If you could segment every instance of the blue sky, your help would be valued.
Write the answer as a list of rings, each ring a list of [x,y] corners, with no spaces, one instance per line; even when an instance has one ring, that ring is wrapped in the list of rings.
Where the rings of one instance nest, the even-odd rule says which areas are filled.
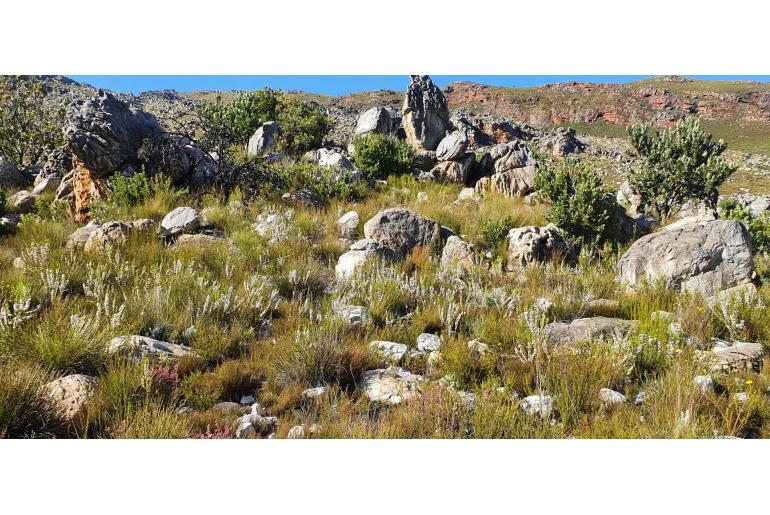
[[[70,75],[72,79],[115,91],[136,94],[146,91],[172,89],[182,92],[205,90],[253,90],[268,86],[286,91],[292,89],[330,95],[342,95],[356,92],[380,89],[404,90],[409,80],[407,75],[338,75],[318,76],[296,75],[270,76],[266,75],[254,76],[195,75]],[[492,85],[525,87],[573,80],[587,82],[621,83],[634,81],[649,77],[649,75],[626,75],[622,76],[602,75],[512,75],[505,76],[476,75],[433,75],[433,80],[441,87],[451,82],[463,80]],[[690,76],[696,78],[702,78],[732,80],[754,80],[770,82],[770,76]]]

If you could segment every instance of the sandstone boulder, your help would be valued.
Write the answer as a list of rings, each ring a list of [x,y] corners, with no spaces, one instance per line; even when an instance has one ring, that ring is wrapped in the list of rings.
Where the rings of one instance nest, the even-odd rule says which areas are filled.
[[[477,193],[482,194],[487,191],[495,192],[508,197],[523,197],[534,191],[534,180],[537,170],[535,166],[524,166],[526,167],[517,168],[504,172],[496,173],[491,176],[479,179],[474,188]]]
[[[83,415],[85,409],[88,402],[95,396],[98,385],[98,378],[80,374],[72,374],[60,378],[48,383],[44,387],[45,391],[55,403],[58,409],[58,414],[61,420],[67,423],[77,423],[79,416]]]
[[[341,216],[336,222],[338,230],[339,237],[351,240],[355,238],[357,233],[358,227],[360,223],[360,217],[356,211],[349,211]]]
[[[335,270],[336,278],[339,280],[350,277],[357,268],[369,260],[378,258],[388,261],[396,261],[401,259],[401,256],[391,248],[380,242],[370,239],[364,239],[356,242],[350,246],[350,250],[340,256],[336,265]]]
[[[706,295],[753,280],[754,268],[751,243],[746,227],[741,222],[725,220],[706,220],[695,217],[681,220],[655,233],[647,235],[636,241],[620,259],[617,266],[619,279],[624,285],[637,286],[646,281],[653,282],[661,279],[669,286],[678,290],[702,293]]]
[[[528,146],[519,140],[511,142],[497,145],[490,150],[490,155],[493,162],[493,166],[495,173],[500,173],[527,166],[533,166],[537,164]]]
[[[129,226],[125,223],[121,221],[109,221],[99,226],[93,231],[90,232],[84,246],[85,252],[101,252],[111,246],[122,246],[127,240],[130,230]]]

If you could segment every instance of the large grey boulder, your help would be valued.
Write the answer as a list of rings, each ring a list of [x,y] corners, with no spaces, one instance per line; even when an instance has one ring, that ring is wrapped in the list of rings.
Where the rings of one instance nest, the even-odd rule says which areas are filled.
[[[662,280],[670,287],[683,291],[697,292],[707,295],[753,280],[754,274],[751,242],[746,228],[741,222],[725,220],[708,220],[701,217],[693,217],[680,220],[655,233],[642,237],[633,244],[617,263],[618,276],[621,283],[631,286],[638,286],[646,281],[651,282]]]
[[[86,225],[81,227],[80,227],[67,237],[65,241],[65,248],[69,250],[75,250],[83,248],[91,235],[101,227],[101,223],[97,220],[93,220]]]
[[[390,133],[392,129],[392,120],[389,111],[385,107],[377,106],[369,109],[365,111],[359,116],[354,133],[357,136],[373,133],[382,135],[386,135]]]
[[[19,213],[29,213],[34,210],[36,199],[39,197],[26,190],[21,190],[7,198],[7,203],[15,209]]]
[[[459,131],[454,131],[441,140],[436,149],[436,156],[439,161],[449,161],[456,160],[465,154],[469,144],[468,139],[464,133]]]
[[[21,188],[27,186],[27,180],[22,173],[21,173],[13,162],[3,157],[0,157],[0,189]]]
[[[41,180],[37,181],[31,193],[34,196],[38,196],[50,192],[56,192],[60,185],[62,181],[61,177],[55,175],[51,175],[40,179]]]
[[[566,256],[569,247],[554,224],[550,224],[545,227],[530,226],[511,229],[508,234],[508,250],[506,267],[511,270],[531,262],[544,262]]]
[[[395,250],[402,256],[406,256],[417,246],[428,246],[438,243],[446,232],[442,230],[441,224],[405,208],[390,208],[379,212],[364,224],[364,233],[366,238],[379,242]]]
[[[200,220],[198,211],[190,207],[179,207],[168,213],[161,221],[161,232],[164,236],[171,237],[184,233],[191,232],[199,228]]]
[[[323,148],[318,150],[318,160],[317,162],[319,166],[324,167],[336,168],[341,170],[354,171],[355,167],[348,157],[341,152],[334,149],[327,149]]]
[[[83,248],[87,252],[100,252],[105,250],[111,246],[121,246],[125,244],[131,229],[127,224],[121,221],[109,221],[97,227],[94,231],[90,232]]]
[[[375,340],[370,343],[370,347],[382,355],[388,360],[397,363],[401,362],[408,351],[408,346],[405,344],[395,342]]]
[[[94,177],[103,177],[131,165],[135,166],[139,165],[138,151],[145,139],[163,136],[163,130],[154,117],[119,100],[109,93],[99,90],[95,96],[72,103],[67,110],[64,134],[67,145],[74,155],[81,161]]]
[[[407,140],[412,147],[418,150],[435,150],[450,126],[448,106],[444,95],[427,75],[413,75],[407,90],[404,101],[402,122]]]
[[[279,127],[276,121],[269,121],[264,123],[261,127],[256,130],[249,140],[247,147],[247,154],[254,156],[261,156],[273,149],[276,143],[275,138]]]
[[[402,257],[391,248],[380,242],[370,239],[363,239],[352,244],[349,251],[341,255],[336,265],[335,270],[336,278],[339,280],[350,277],[358,267],[370,260],[379,258],[388,261],[397,261]]]

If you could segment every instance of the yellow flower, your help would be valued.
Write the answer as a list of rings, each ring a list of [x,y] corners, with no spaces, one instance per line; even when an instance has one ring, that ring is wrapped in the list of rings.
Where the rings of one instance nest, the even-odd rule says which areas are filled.
[[[676,349],[675,352],[677,353],[681,353],[682,351],[682,349]]]
[[[753,383],[753,381],[749,379],[750,380],[746,380],[745,383],[745,384],[749,385]]]

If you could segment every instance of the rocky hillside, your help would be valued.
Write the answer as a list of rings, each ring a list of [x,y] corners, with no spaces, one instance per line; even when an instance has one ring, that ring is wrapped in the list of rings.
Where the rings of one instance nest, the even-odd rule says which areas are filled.
[[[539,128],[558,126],[572,126],[580,134],[597,136],[624,137],[626,125],[649,123],[659,127],[670,126],[677,120],[689,116],[698,116],[703,120],[705,128],[727,141],[732,150],[770,154],[770,83],[743,81],[709,81],[670,76],[663,76],[625,84],[600,84],[571,82],[524,88],[501,87],[467,82],[455,82],[443,88],[451,112],[456,115],[479,118],[502,118]],[[326,107],[336,122],[335,133],[345,139],[352,133],[359,113],[372,106],[383,106],[401,110],[403,102],[403,91],[377,90],[335,97],[298,92],[291,92]],[[162,124],[172,124],[198,100],[214,97],[212,92],[178,93],[174,91],[154,91],[135,95],[115,94],[121,100],[130,102],[158,117]],[[82,98],[93,93],[94,88],[60,76],[50,76],[45,79],[53,90],[68,98]]]

